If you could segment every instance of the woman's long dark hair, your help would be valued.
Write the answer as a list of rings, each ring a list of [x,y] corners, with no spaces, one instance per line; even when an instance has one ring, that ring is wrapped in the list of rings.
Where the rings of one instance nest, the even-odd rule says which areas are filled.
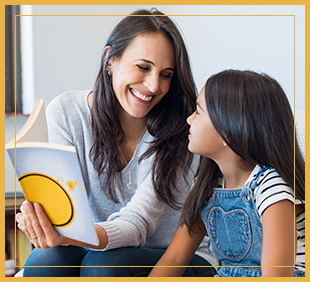
[[[119,59],[133,39],[142,34],[149,33],[164,34],[174,45],[175,60],[176,64],[169,91],[162,99],[147,115],[147,129],[151,135],[155,137],[154,141],[149,148],[143,155],[140,160],[155,154],[155,159],[152,167],[154,188],[158,197],[175,209],[179,204],[176,198],[176,188],[177,173],[182,169],[185,176],[189,169],[192,161],[192,155],[187,149],[188,137],[188,127],[186,123],[186,118],[195,109],[196,90],[184,41],[179,31],[171,19],[155,9],[149,10],[140,10],[126,17],[116,25],[105,45],[111,47],[110,53],[106,59],[102,57],[100,70],[93,91],[93,98],[91,111],[92,117],[92,131],[94,143],[90,152],[93,164],[99,175],[106,174],[106,180],[102,187],[106,195],[115,203],[120,202],[115,184],[116,182],[121,195],[126,194],[116,175],[120,166],[117,140],[123,140],[124,135],[116,109],[119,105],[112,86],[112,79],[108,76],[106,67],[111,58]]]
[[[294,129],[294,117],[288,100],[282,88],[276,80],[265,74],[260,74],[250,71],[226,70],[208,78],[205,88],[205,95],[208,112],[215,128],[222,138],[234,152],[247,162],[254,165],[273,167],[291,188],[295,187],[295,197],[305,202],[305,162],[300,151]],[[183,207],[181,222],[188,226],[189,231],[193,231],[193,225],[198,219],[204,203],[211,189],[216,185],[221,172],[218,166],[211,158],[201,157],[199,167],[197,171],[195,183]]]

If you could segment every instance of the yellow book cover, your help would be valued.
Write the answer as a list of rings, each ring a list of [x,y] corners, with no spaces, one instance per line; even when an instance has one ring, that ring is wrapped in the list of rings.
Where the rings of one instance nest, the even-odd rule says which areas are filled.
[[[36,202],[42,205],[45,212],[53,225],[61,235],[67,237],[94,245],[98,245],[98,241],[94,227],[92,216],[77,154],[74,146],[61,145],[48,143],[48,135],[44,104],[43,100],[39,100],[24,126],[16,136],[16,137],[6,144],[6,149],[13,165],[16,169],[16,173],[26,199],[31,202]]]

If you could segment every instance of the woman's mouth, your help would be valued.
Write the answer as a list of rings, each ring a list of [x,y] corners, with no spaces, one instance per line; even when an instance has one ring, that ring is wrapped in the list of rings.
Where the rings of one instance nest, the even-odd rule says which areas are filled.
[[[144,102],[150,102],[153,98],[154,96],[142,94],[142,93],[135,89],[130,88],[130,92],[132,93],[134,97],[138,99],[143,101]]]

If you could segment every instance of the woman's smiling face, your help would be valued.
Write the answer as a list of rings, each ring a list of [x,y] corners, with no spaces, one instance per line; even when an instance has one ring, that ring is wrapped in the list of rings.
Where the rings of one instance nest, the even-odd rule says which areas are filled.
[[[147,33],[136,37],[127,48],[121,58],[117,59],[111,58],[108,64],[108,69],[112,74],[112,82],[114,91],[119,102],[123,110],[133,117],[140,118],[145,117],[148,113],[164,96],[168,92],[174,71],[175,63],[174,47],[171,41],[164,35],[160,33]]]

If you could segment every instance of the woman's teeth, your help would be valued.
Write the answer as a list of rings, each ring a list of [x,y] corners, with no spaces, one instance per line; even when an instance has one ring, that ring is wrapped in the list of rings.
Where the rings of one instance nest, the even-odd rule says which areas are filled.
[[[152,96],[145,96],[143,95],[139,92],[133,89],[130,89],[131,93],[137,97],[144,101],[149,101],[154,97]]]

